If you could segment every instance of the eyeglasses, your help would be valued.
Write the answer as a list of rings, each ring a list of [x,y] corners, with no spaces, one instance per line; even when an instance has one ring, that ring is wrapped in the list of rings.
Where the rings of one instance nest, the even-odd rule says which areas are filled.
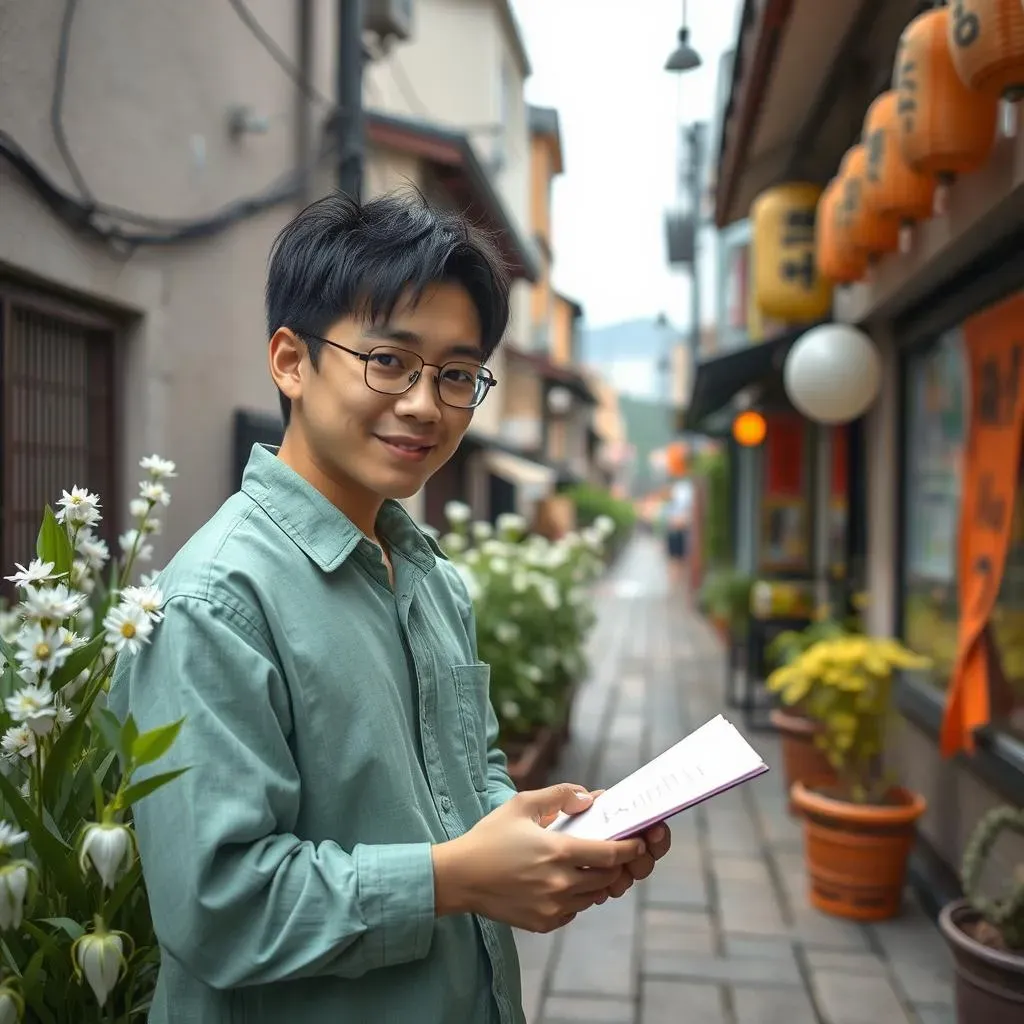
[[[488,368],[478,363],[463,361],[449,361],[441,365],[426,363],[416,352],[388,345],[375,346],[367,352],[361,352],[326,338],[304,332],[296,331],[299,336],[326,344],[355,356],[364,363],[364,381],[370,389],[381,394],[402,395],[413,388],[427,367],[439,370],[434,379],[439,398],[447,406],[462,409],[474,408],[480,405],[497,382]]]

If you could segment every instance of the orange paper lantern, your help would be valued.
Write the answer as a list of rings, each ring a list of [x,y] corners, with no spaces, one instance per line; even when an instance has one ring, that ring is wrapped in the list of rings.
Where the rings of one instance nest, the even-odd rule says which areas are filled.
[[[748,410],[739,414],[733,422],[732,432],[734,440],[740,445],[746,447],[754,447],[761,444],[764,440],[767,432],[767,426],[764,416],[755,411]]]
[[[838,284],[848,284],[859,280],[864,276],[867,266],[867,256],[861,251],[853,248],[848,239],[848,232],[840,221],[840,206],[842,199],[842,180],[836,177],[827,186],[819,200],[816,219],[816,257],[819,273],[824,277]]]
[[[948,46],[954,67],[961,80],[970,90],[1018,101],[1024,93],[1024,4],[1019,0],[961,0],[951,6],[948,21]]]
[[[935,179],[912,170],[905,162],[899,148],[898,96],[895,90],[889,90],[877,98],[868,109],[863,128],[863,137],[867,155],[867,163],[863,186],[864,205],[880,216],[893,218],[906,225],[931,217],[934,205]]]
[[[674,442],[667,447],[666,454],[666,463],[669,476],[676,478],[685,476],[687,471],[687,445],[683,442]]]
[[[904,160],[914,171],[947,181],[956,175],[977,171],[985,162],[995,142],[998,105],[997,96],[969,90],[958,75],[947,42],[950,30],[950,8],[927,10],[910,22],[901,37],[896,59],[894,85],[898,93],[899,143]]]
[[[864,200],[864,187],[867,170],[867,150],[863,144],[857,144],[848,151],[840,167],[842,197],[839,208],[840,224],[846,228],[850,246],[862,251],[870,258],[895,250],[899,243],[899,222],[893,219],[881,216],[867,206]]]

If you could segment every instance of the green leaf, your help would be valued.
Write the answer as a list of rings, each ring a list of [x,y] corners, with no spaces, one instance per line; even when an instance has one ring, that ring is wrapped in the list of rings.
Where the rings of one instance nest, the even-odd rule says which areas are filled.
[[[48,924],[63,931],[70,936],[73,941],[78,939],[84,932],[84,928],[77,922],[67,917],[41,918],[41,923]]]
[[[61,782],[69,768],[84,746],[85,729],[88,722],[89,711],[98,691],[94,690],[81,707],[74,721],[63,730],[46,760],[43,778],[43,793],[44,803],[48,806],[55,806],[60,792]]]
[[[45,508],[36,546],[38,557],[45,562],[52,562],[56,574],[69,574],[72,567],[74,552],[66,529],[57,520],[52,508],[47,504]]]
[[[74,857],[67,843],[47,829],[36,813],[24,798],[17,787],[4,775],[0,772],[0,793],[16,818],[20,827],[29,833],[31,844],[45,869],[54,877],[67,897],[75,902],[83,902],[85,895],[84,885],[73,865]]]
[[[129,751],[123,747],[122,739],[123,735],[121,722],[113,712],[106,708],[102,708],[92,717],[92,722],[102,736],[107,747],[117,752],[125,763],[128,759]]]
[[[132,866],[116,884],[105,904],[105,912],[108,920],[113,919],[126,899],[136,890],[136,886],[141,882],[141,868],[137,860]]]
[[[131,753],[131,759],[136,767],[148,764],[158,759],[169,750],[181,729],[184,718],[177,721],[148,731],[137,736],[130,749]]]
[[[56,691],[73,680],[85,669],[90,667],[102,649],[105,641],[105,635],[101,632],[70,655],[61,669],[54,673],[51,682],[51,688]]]
[[[134,746],[140,735],[137,724],[133,716],[129,713],[122,728],[122,741],[124,750],[134,752]]]
[[[12,665],[16,663],[16,650],[0,635],[0,655],[8,665]]]
[[[118,801],[118,808],[125,808],[135,803],[175,779],[189,770],[191,766],[152,776],[138,783],[133,784],[125,789]]]

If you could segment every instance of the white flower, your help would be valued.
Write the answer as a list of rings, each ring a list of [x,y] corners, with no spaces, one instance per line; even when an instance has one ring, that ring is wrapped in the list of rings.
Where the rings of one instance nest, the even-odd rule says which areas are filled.
[[[22,603],[22,613],[26,620],[44,625],[56,624],[75,616],[86,603],[86,596],[71,591],[66,584],[60,583],[53,587],[36,588],[30,585],[25,588],[25,593]]]
[[[98,931],[80,936],[72,945],[72,954],[76,973],[79,977],[83,975],[90,986],[100,1007],[104,1007],[111,992],[119,980],[125,964],[123,952],[124,946],[121,934]]]
[[[543,678],[543,671],[536,665],[529,665],[524,667],[524,673],[529,680],[536,683],[541,681]]]
[[[69,725],[75,720],[75,712],[66,704],[62,702],[57,705],[56,714],[56,722],[62,727]]]
[[[148,561],[152,556],[152,547],[146,544],[140,543],[141,535],[139,530],[132,529],[127,531],[119,537],[119,544],[122,550],[126,554],[130,554],[133,548],[137,546],[135,558],[139,561]]]
[[[461,535],[453,533],[449,533],[442,537],[439,543],[442,548],[446,551],[455,554],[463,552],[467,546],[466,538]]]
[[[6,852],[11,847],[24,842],[28,837],[28,833],[24,831],[16,831],[16,827],[11,825],[7,821],[0,820],[0,853]]]
[[[92,527],[101,521],[99,496],[90,492],[85,488],[74,486],[70,492],[65,490],[57,503],[59,510],[56,514],[57,521],[74,526]]]
[[[162,458],[154,454],[141,459],[139,463],[140,468],[146,471],[152,480],[160,480],[176,477],[176,465],[173,461]]]
[[[498,575],[503,575],[511,570],[508,560],[503,557],[493,557],[490,563],[490,567],[492,572]]]
[[[509,545],[503,541],[495,539],[485,541],[481,544],[480,549],[487,557],[504,556],[509,552]]]
[[[150,504],[154,505],[159,504],[166,507],[170,504],[170,494],[164,484],[158,481],[152,480],[140,482],[140,497]]]
[[[529,586],[529,577],[520,569],[518,569],[512,574],[511,583],[513,591],[520,594],[525,593]]]
[[[521,710],[519,704],[512,700],[507,700],[501,703],[501,712],[503,717],[507,719],[515,719],[519,717]]]
[[[89,860],[93,864],[105,888],[113,888],[118,876],[133,864],[135,853],[134,839],[129,829],[121,824],[107,824],[91,823],[86,828],[83,834],[79,851],[79,864],[82,871],[87,872]]]
[[[158,587],[151,585],[144,586],[128,586],[121,593],[121,600],[124,605],[136,606],[143,610],[153,622],[161,622],[164,616],[160,609],[163,602],[163,595]]]
[[[610,516],[602,514],[595,518],[593,525],[598,532],[606,539],[612,535],[615,531],[615,522]]]
[[[76,540],[76,548],[79,553],[93,571],[98,571],[102,569],[110,557],[109,549],[105,540],[97,537],[90,531],[83,531]]]
[[[473,523],[471,528],[474,539],[479,542],[489,539],[493,536],[494,531],[492,526],[489,522],[480,520]]]
[[[23,915],[25,896],[28,890],[30,865],[26,862],[20,861],[0,867],[0,929],[5,931],[11,928],[16,929],[20,927]]]
[[[0,741],[0,746],[3,750],[4,755],[11,759],[20,756],[26,759],[33,757],[36,752],[36,736],[26,724],[8,728]]]
[[[450,525],[455,526],[468,522],[472,514],[470,507],[466,504],[462,502],[453,500],[446,503],[444,509],[444,514]]]
[[[21,619],[17,609],[7,610],[0,609],[0,638],[2,638],[9,644],[13,644],[17,634],[21,626]]]
[[[520,635],[520,629],[517,624],[510,622],[499,622],[495,628],[495,635],[498,641],[502,644],[510,644],[516,641]]]
[[[69,581],[71,589],[87,595],[93,594],[96,584],[92,574],[92,570],[87,561],[80,559],[75,559],[72,565]]]
[[[149,502],[141,498],[131,499],[129,506],[129,512],[132,517],[138,519],[142,519],[149,513],[150,507]]]
[[[496,527],[499,534],[512,539],[520,537],[526,530],[527,524],[525,519],[521,516],[514,513],[503,513],[496,518]]]
[[[475,575],[469,567],[465,565],[457,565],[456,568],[460,575],[465,586],[470,600],[474,602],[478,600],[481,595],[481,587]]]
[[[126,649],[132,654],[136,653],[144,643],[148,642],[153,626],[152,621],[148,615],[140,606],[133,604],[122,604],[109,611],[103,621],[106,643],[110,645],[116,654]]]
[[[141,530],[143,536],[155,536],[162,533],[162,521],[154,517],[149,517],[142,523]]]
[[[24,1010],[24,1001],[16,990],[5,984],[0,986],[0,1024],[20,1024],[23,1018]]]
[[[40,686],[26,686],[20,689],[11,697],[5,699],[5,706],[14,721],[25,724],[32,732],[39,736],[46,735],[52,730],[57,709],[52,705],[54,696],[48,684]]]
[[[16,657],[23,671],[38,676],[44,672],[59,669],[67,659],[71,652],[70,648],[63,645],[62,636],[56,629],[36,623],[30,623],[24,628],[17,638],[18,651]]]
[[[28,567],[16,562],[15,566],[18,571],[14,574],[4,578],[20,586],[39,583],[55,580],[65,574],[53,574],[55,563],[51,562],[45,562],[37,558],[30,561]]]
[[[155,586],[160,572],[157,568],[148,573],[142,573],[140,576],[140,584],[145,587]]]

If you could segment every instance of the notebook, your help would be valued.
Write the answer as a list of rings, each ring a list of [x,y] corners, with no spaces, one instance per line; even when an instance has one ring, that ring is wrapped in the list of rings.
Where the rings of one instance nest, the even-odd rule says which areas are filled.
[[[576,815],[561,813],[547,828],[581,838],[605,840],[627,838],[704,801],[767,772],[768,766],[734,726],[722,716],[718,715],[670,748],[598,796],[588,810]]]

